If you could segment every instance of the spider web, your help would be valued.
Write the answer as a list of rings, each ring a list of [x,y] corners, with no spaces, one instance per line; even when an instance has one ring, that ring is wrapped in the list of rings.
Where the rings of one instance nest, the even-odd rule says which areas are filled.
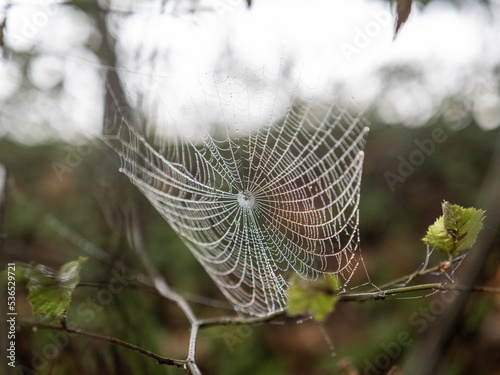
[[[164,78],[155,95],[158,100],[154,106],[140,97],[135,104],[148,111],[149,127],[137,120],[129,121],[119,115],[114,123],[113,135],[107,136],[107,140],[120,155],[122,172],[126,174],[181,238],[236,310],[256,316],[263,316],[285,309],[289,274],[295,272],[307,279],[314,279],[323,273],[336,273],[347,283],[360,261],[359,253],[358,210],[363,158],[364,137],[368,130],[366,121],[352,102],[344,103],[330,93],[304,84],[300,77],[281,66],[275,74],[267,70],[231,70],[198,76]]]

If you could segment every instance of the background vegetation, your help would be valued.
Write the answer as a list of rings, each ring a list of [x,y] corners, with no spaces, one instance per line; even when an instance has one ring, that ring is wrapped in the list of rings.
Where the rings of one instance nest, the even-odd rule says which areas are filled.
[[[8,170],[0,229],[2,264],[15,261],[46,265],[55,269],[97,247],[110,256],[91,256],[83,266],[82,279],[67,314],[67,321],[79,328],[118,338],[167,357],[184,358],[188,352],[189,324],[177,308],[150,290],[136,287],[135,281],[109,299],[101,300],[117,266],[125,266],[127,276],[145,273],[129,240],[132,218],[137,220],[145,247],[153,262],[173,287],[187,296],[198,314],[211,317],[229,313],[230,309],[205,272],[161,217],[118,170],[119,162],[109,149],[90,143],[86,148],[59,141],[29,146],[7,139],[0,139],[0,161]],[[471,294],[456,319],[438,310],[441,293],[358,303],[341,303],[322,325],[309,321],[298,324],[287,320],[254,326],[225,326],[203,330],[199,341],[197,359],[203,374],[344,374],[400,373],[414,362],[438,352],[440,374],[498,374],[500,363],[500,300],[497,295]],[[365,263],[372,282],[379,285],[414,271],[425,258],[425,246],[421,241],[427,228],[441,213],[441,203],[444,199],[467,207],[472,206],[488,210],[484,233],[489,237],[487,258],[475,283],[500,288],[500,264],[498,218],[500,211],[498,204],[500,129],[484,131],[469,116],[465,126],[456,127],[444,116],[444,107],[424,125],[416,129],[383,123],[375,111],[365,114],[373,125],[367,140],[360,211],[361,246]],[[57,331],[22,327],[17,333],[17,373],[66,374],[182,374],[185,370],[155,364],[154,360],[117,346],[87,338]],[[402,158],[406,160],[418,147],[415,141],[430,140],[436,128],[441,128],[447,137],[402,181],[390,186],[386,172],[397,173]],[[18,286],[17,306],[20,319],[31,319],[31,309],[26,300],[26,290]],[[54,162],[68,166],[68,156],[75,163],[59,177],[54,169]],[[451,333],[445,343],[428,345],[436,336]],[[98,17],[86,3],[75,3],[92,17]],[[407,332],[409,338],[399,340],[401,332]]]

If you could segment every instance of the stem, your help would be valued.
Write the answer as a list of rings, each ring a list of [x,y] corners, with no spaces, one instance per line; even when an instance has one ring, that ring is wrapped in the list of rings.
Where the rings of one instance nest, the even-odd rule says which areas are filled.
[[[381,291],[361,293],[347,293],[339,295],[339,302],[361,302],[371,300],[384,300],[386,296],[408,293],[417,291],[434,290],[457,290],[467,292],[476,292],[492,294],[500,294],[500,288],[486,287],[474,287],[459,285],[453,285],[442,283],[431,283],[429,284],[423,284],[412,286],[408,286]],[[215,326],[256,324],[263,323],[268,323],[278,318],[286,316],[286,312],[282,311],[274,314],[262,317],[254,317],[228,316],[203,320],[199,321],[199,328],[207,328]],[[303,316],[293,316],[298,320],[303,319]]]
[[[425,284],[413,286],[409,286],[380,291],[376,292],[358,293],[348,293],[340,295],[340,301],[359,301],[370,300],[385,299],[386,296],[417,291],[436,289],[441,289],[446,284],[438,283],[431,284]]]
[[[201,373],[197,366],[195,362],[195,358],[197,338],[198,333],[199,329],[199,325],[198,321],[192,323],[191,328],[190,338],[187,361],[187,367],[193,375],[201,375]]]
[[[174,359],[161,356],[137,346],[114,337],[102,335],[78,329],[73,329],[63,325],[56,325],[37,322],[23,321],[22,320],[17,322],[18,326],[33,327],[45,329],[50,329],[63,331],[89,337],[98,340],[107,342],[111,344],[121,346],[127,348],[154,359],[160,364],[164,364],[183,368],[186,367],[186,361],[182,360]]]
[[[236,325],[241,324],[254,324],[270,322],[280,317],[286,316],[286,311],[281,311],[267,316],[261,317],[252,317],[230,316],[225,316],[211,319],[201,320],[199,323],[200,328],[206,328],[214,326]]]
[[[33,327],[58,330],[85,336],[129,349],[156,360],[158,364],[163,364],[188,369],[192,375],[202,375],[195,361],[196,346],[199,329],[217,326],[268,323],[278,318],[286,316],[286,312],[282,311],[263,317],[257,317],[225,316],[217,318],[202,320],[196,318],[188,304],[182,300],[182,296],[171,290],[167,285],[167,290],[159,290],[161,295],[177,304],[190,320],[192,317],[194,320],[191,324],[191,332],[187,359],[183,360],[164,357],[119,339],[109,336],[105,336],[77,329],[68,328],[66,324],[56,325],[36,322],[24,321],[18,321],[19,326]],[[396,288],[383,291],[360,293],[348,293],[339,295],[339,302],[349,302],[385,299],[386,296],[426,290],[457,290],[471,292],[479,292],[500,295],[500,288],[486,287],[473,287],[458,285],[454,285],[439,283],[432,283]],[[296,319],[302,319],[304,316],[297,316]]]
[[[145,251],[137,219],[137,214],[133,211],[130,217],[129,227],[131,236],[130,241],[132,246],[136,251],[149,276],[153,282],[155,288],[159,294],[177,305],[187,318],[191,326],[190,340],[189,341],[188,356],[185,361],[186,367],[193,375],[202,375],[195,362],[196,346],[200,323],[200,321],[196,316],[187,301],[183,296],[173,290],[168,284],[151,262]]]
[[[372,290],[382,290],[384,289],[400,283],[406,283],[417,277],[440,271],[442,264],[440,264],[431,268],[420,270],[420,269],[408,275],[403,276],[390,282],[384,284],[377,289]],[[465,257],[465,255],[461,255],[452,259],[449,263],[450,265],[457,262],[462,261]]]

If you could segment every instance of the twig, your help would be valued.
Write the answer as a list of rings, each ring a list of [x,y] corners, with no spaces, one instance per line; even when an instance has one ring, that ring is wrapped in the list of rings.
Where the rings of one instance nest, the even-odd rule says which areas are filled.
[[[199,323],[200,328],[206,328],[216,326],[234,325],[245,324],[254,324],[270,322],[281,317],[287,316],[285,311],[281,311],[267,316],[261,317],[253,317],[231,316],[225,316],[211,319],[201,320]]]
[[[340,295],[340,302],[374,300],[383,299],[387,296],[417,291],[434,290],[457,290],[467,292],[479,292],[491,294],[500,294],[500,288],[487,287],[458,285],[442,283],[432,283],[428,284],[424,284],[412,286],[408,286],[375,292],[361,293],[352,294],[348,293]]]
[[[163,364],[185,368],[186,366],[186,361],[161,356],[137,346],[111,336],[106,336],[78,329],[73,329],[66,326],[68,325],[59,325],[19,320],[16,325],[27,327],[33,327],[45,329],[50,329],[63,331],[89,337],[98,340],[107,342],[111,344],[121,346],[132,350],[152,358],[156,360],[158,364]]]
[[[383,300],[388,296],[420,291],[431,290],[456,290],[466,292],[476,292],[492,294],[500,294],[500,288],[486,287],[482,287],[478,286],[474,287],[441,283],[431,283],[412,286],[408,286],[373,292],[359,293],[348,293],[340,294],[338,302],[361,302],[371,300]],[[253,317],[227,316],[203,320],[199,321],[199,328],[207,328],[215,326],[234,325],[250,325],[255,324],[268,323],[279,318],[287,316],[285,310],[271,315],[263,317]],[[302,319],[304,316],[295,316],[296,319]]]
[[[158,293],[163,297],[179,306],[191,323],[191,330],[188,356],[185,360],[164,357],[147,350],[111,336],[106,336],[78,329],[69,328],[64,321],[59,325],[28,321],[18,321],[19,326],[33,327],[58,330],[85,336],[129,349],[156,360],[158,364],[164,364],[188,369],[193,375],[202,375],[195,361],[196,345],[199,329],[217,326],[234,325],[246,325],[268,323],[287,316],[285,311],[278,312],[264,317],[225,316],[203,320],[196,318],[193,312],[181,295],[171,290],[167,284],[159,278],[154,280]],[[493,294],[500,294],[500,288],[486,287],[471,287],[459,285],[453,285],[442,283],[432,283],[412,286],[408,286],[373,292],[361,293],[346,293],[339,295],[339,302],[357,302],[371,300],[383,300],[387,296],[426,290],[457,290],[469,292],[477,292]],[[293,319],[300,320],[305,316],[294,316]],[[88,286],[95,286],[96,284],[84,283]]]
[[[176,304],[184,314],[188,320],[191,326],[188,354],[187,358],[184,362],[187,369],[194,375],[202,375],[195,361],[197,338],[200,325],[200,320],[196,316],[187,301],[178,293],[171,289],[164,278],[160,274],[150,261],[145,251],[142,238],[137,220],[137,214],[133,211],[129,217],[130,219],[128,225],[130,230],[126,233],[130,234],[129,240],[132,246],[136,251],[149,276],[153,282],[153,285],[160,295]]]
[[[385,284],[374,290],[382,290],[397,284],[402,283],[407,283],[417,277],[440,271],[444,265],[439,264],[434,267],[426,269],[418,270],[408,275],[403,276],[399,278]],[[450,265],[462,261],[466,255],[459,255],[451,260],[448,264]]]

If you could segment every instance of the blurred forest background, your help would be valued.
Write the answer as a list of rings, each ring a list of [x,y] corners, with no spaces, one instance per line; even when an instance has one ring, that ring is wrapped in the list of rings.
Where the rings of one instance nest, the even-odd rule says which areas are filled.
[[[156,81],[145,73],[179,68],[174,74],[212,69],[262,53],[261,49],[242,51],[239,43],[219,34],[231,24],[232,13],[255,15],[244,25],[259,35],[257,14],[271,12],[260,2],[232,1],[96,2],[87,0],[46,3],[0,1],[0,161],[8,173],[0,198],[0,238],[2,269],[7,262],[20,261],[55,268],[82,255],[89,258],[82,271],[82,285],[78,287],[66,318],[75,327],[119,338],[167,357],[183,358],[187,355],[189,324],[176,307],[145,288],[134,287],[137,274],[145,273],[129,240],[132,222],[138,223],[146,252],[171,285],[186,296],[200,316],[213,317],[232,312],[195,258],[148,202],[119,171],[119,159],[98,142],[88,141],[87,133],[100,132],[111,97],[104,84],[123,86],[126,105],[139,113]],[[459,282],[500,288],[499,218],[500,214],[500,3],[496,1],[436,1],[414,2],[412,16],[393,43],[393,18],[369,38],[370,53],[353,62],[339,76],[327,79],[341,94],[360,102],[371,125],[365,152],[360,211],[361,250],[372,282],[378,286],[414,271],[425,260],[426,250],[421,240],[430,224],[441,214],[441,201],[488,210],[481,239],[454,276]],[[463,304],[443,303],[442,293],[417,294],[402,298],[340,304],[322,326],[312,322],[212,328],[202,331],[196,359],[204,374],[381,374],[418,373],[414,366],[435,359],[431,374],[500,374],[500,297],[492,294],[464,294]],[[185,370],[155,364],[154,360],[132,351],[91,339],[47,330],[22,327],[17,334],[17,374],[183,374]],[[275,0],[270,17],[290,19],[312,6],[304,18],[313,25],[315,17],[343,19],[351,31],[342,51],[350,57],[348,48],[365,49],[356,29],[366,33],[365,27],[381,9],[390,12],[389,2],[353,1],[346,16],[339,5],[335,14],[320,14],[322,1],[294,6]],[[211,25],[217,50],[206,56],[215,63],[207,68],[199,63],[201,56],[191,51],[199,40],[178,30],[162,28],[164,22],[150,15],[167,13],[173,23],[188,23],[191,30]],[[301,64],[302,54],[314,54],[321,44],[307,27],[294,17],[298,34],[307,34],[306,48],[274,50],[272,44],[259,64],[274,53]],[[103,303],[95,303],[100,291],[105,289],[117,266],[127,270],[130,285]],[[31,310],[22,287],[17,287],[18,318],[31,319]],[[428,41],[433,39],[457,53],[442,61]],[[441,23],[442,35],[429,34],[424,21]],[[470,30],[471,23],[482,26],[464,39],[455,30]],[[315,66],[321,71],[341,71],[332,62]],[[415,156],[420,143],[428,145],[422,161]],[[407,52],[389,57],[391,45]],[[412,166],[401,175],[401,163]],[[325,31],[323,37],[340,38]],[[322,54],[305,59],[321,59]],[[3,355],[0,364],[7,369]]]

